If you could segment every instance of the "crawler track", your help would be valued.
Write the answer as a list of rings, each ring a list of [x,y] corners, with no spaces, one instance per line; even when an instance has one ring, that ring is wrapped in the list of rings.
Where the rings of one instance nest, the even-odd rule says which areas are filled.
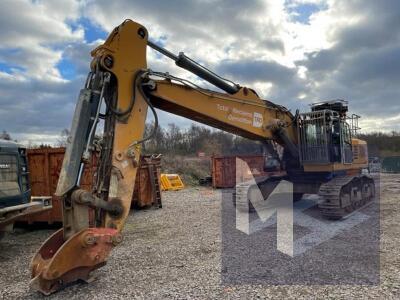
[[[253,182],[244,182],[236,185],[235,191],[233,195],[233,202],[236,207],[239,211],[245,212],[246,211],[250,212],[254,212],[255,210],[249,199],[251,197],[251,193],[255,192],[259,188],[265,200],[269,195],[275,188],[284,177],[280,176],[273,176],[268,178],[258,179],[256,184]]]
[[[318,205],[321,215],[329,219],[341,219],[351,214],[371,202],[375,196],[375,187],[373,179],[366,175],[358,175],[354,176],[349,176],[337,177],[321,185],[318,194],[323,201]],[[278,184],[284,177],[276,176],[278,177],[271,177],[258,181],[256,185],[254,182],[245,182],[237,185],[233,197],[233,203],[239,211],[246,212],[254,212],[255,210],[249,199],[254,190],[260,189],[265,200]],[[297,194],[293,196],[295,200],[299,198]]]
[[[318,195],[323,199],[323,202],[319,204],[319,208],[323,216],[332,219],[341,219],[345,217],[364,206],[375,198],[375,188],[373,179],[371,177],[364,175],[360,175],[358,176],[351,176],[337,177],[321,185]]]

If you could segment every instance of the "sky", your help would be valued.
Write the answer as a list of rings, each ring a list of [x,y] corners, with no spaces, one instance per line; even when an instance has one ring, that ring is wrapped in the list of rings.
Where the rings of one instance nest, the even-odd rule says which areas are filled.
[[[1,0],[0,6],[0,130],[7,130],[13,138],[27,144],[55,143],[63,128],[69,128],[78,94],[84,83],[90,62],[90,50],[102,43],[112,29],[126,19],[131,19],[142,24],[148,29],[151,40],[175,53],[182,52],[223,76],[229,78],[243,86],[254,88],[263,98],[285,106],[294,111],[298,108],[303,112],[309,110],[309,104],[323,100],[344,99],[349,101],[351,112],[361,115],[360,124],[364,132],[400,130],[400,0],[254,0],[250,1],[232,0],[206,0],[198,1],[176,0],[139,1],[71,0],[58,1],[46,0]],[[148,65],[154,70],[166,72],[204,84],[193,75],[175,66],[173,62],[159,55],[152,50],[148,50]],[[161,126],[173,122],[184,128],[190,126],[190,120],[160,112]]]

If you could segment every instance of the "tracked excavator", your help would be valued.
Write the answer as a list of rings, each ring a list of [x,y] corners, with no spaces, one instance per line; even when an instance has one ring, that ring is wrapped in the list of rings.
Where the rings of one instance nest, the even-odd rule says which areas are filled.
[[[286,172],[285,176],[271,177],[256,183],[266,198],[279,180],[288,180],[294,184],[294,199],[301,197],[305,192],[319,194],[322,200],[319,206],[322,215],[331,218],[340,219],[373,199],[375,191],[373,179],[362,171],[367,168],[368,158],[366,142],[353,137],[357,126],[352,123],[357,118],[347,116],[348,102],[337,100],[313,104],[310,112],[293,114],[283,106],[261,99],[253,89],[241,86],[219,76],[191,59],[183,53],[176,55],[150,41],[146,27],[127,19],[112,31],[104,43],[91,52],[92,59],[88,76],[84,87],[80,92],[72,123],[71,131],[56,192],[63,200],[63,227],[47,239],[34,256],[31,263],[31,287],[45,294],[50,294],[78,280],[90,281],[92,271],[104,265],[113,247],[122,242],[121,232],[129,212],[142,144],[154,135],[144,136],[145,119],[149,109],[154,116],[154,127],[158,126],[156,108],[244,137],[261,142],[274,158],[279,159]],[[175,61],[176,65],[189,71],[218,88],[221,92],[205,89],[185,79],[148,69],[146,59],[147,46]],[[95,186],[92,192],[83,191],[79,186],[84,165],[90,156],[91,149],[100,146],[101,152]],[[99,145],[94,139],[97,126],[101,121],[104,138]],[[283,155],[278,156],[272,142],[283,146]]]

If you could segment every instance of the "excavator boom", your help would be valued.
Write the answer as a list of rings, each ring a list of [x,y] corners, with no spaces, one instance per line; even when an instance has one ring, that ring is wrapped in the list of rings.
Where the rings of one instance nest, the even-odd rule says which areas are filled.
[[[84,87],[81,91],[75,111],[56,194],[63,198],[63,228],[58,231],[45,242],[34,257],[31,264],[32,274],[31,286],[45,294],[50,294],[77,280],[89,281],[91,271],[105,264],[109,253],[113,247],[122,241],[121,232],[129,212],[142,143],[150,137],[143,137],[148,107],[156,116],[155,107],[179,115],[246,137],[265,142],[272,139],[280,139],[273,133],[279,128],[284,128],[289,140],[295,140],[296,135],[291,125],[294,121],[291,113],[283,107],[260,99],[253,90],[227,82],[209,70],[195,63],[182,53],[178,56],[169,55],[177,64],[207,80],[228,93],[220,93],[200,88],[182,79],[174,77],[166,73],[154,72],[147,69],[146,56],[146,49],[148,45],[166,53],[167,51],[148,41],[148,33],[144,27],[128,19],[110,33],[105,43],[92,51],[91,71]],[[100,119],[104,119],[104,130],[96,185],[92,193],[86,192],[79,188],[79,183],[84,164],[93,148],[96,126]],[[106,113],[99,113],[104,105]]]
[[[56,193],[63,200],[63,228],[52,235],[41,247],[33,258],[31,265],[32,274],[31,287],[45,294],[50,294],[77,280],[89,281],[91,272],[105,264],[111,249],[122,241],[121,233],[130,209],[142,144],[153,136],[144,136],[145,123],[148,110],[154,115],[156,128],[158,121],[156,108],[194,120],[265,144],[268,149],[272,149],[270,141],[278,142],[284,149],[284,158],[288,170],[293,167],[293,174],[300,172],[300,179],[305,181],[306,174],[300,166],[298,143],[299,135],[305,141],[310,140],[309,133],[319,134],[311,141],[320,141],[322,136],[334,128],[322,114],[321,125],[316,126],[310,116],[300,119],[297,113],[295,117],[284,107],[259,98],[256,92],[227,80],[198,64],[182,53],[175,55],[149,41],[147,30],[140,24],[127,20],[113,30],[105,42],[91,52],[92,58],[91,69],[84,87],[81,91],[75,111]],[[217,92],[201,88],[185,79],[179,78],[166,73],[152,71],[147,68],[146,55],[147,45],[174,60],[177,65],[197,75],[225,92]],[[93,148],[101,148],[95,185],[92,192],[87,192],[79,188],[83,168]],[[311,161],[310,168],[321,174],[332,172],[344,166],[337,154],[335,164],[325,163],[321,165]],[[99,121],[104,121],[101,141],[94,139]],[[338,129],[343,122],[342,116],[332,112],[330,122],[336,122]],[[360,163],[356,168],[347,163],[345,170],[356,172],[363,163],[359,157]],[[310,176],[311,188],[318,188],[320,183]],[[321,145],[311,144],[314,150],[327,145],[330,140],[324,140]],[[328,148],[322,153],[329,159],[334,156]],[[363,195],[369,198],[368,186],[363,187]],[[351,185],[352,176],[344,184]],[[342,195],[339,185],[337,195]],[[297,129],[302,128],[304,134]],[[360,147],[365,146],[359,141]]]

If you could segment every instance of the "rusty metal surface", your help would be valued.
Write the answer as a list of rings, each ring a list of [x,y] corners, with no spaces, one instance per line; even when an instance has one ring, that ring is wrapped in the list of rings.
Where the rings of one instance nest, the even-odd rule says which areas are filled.
[[[54,195],[56,188],[65,152],[65,148],[62,147],[58,148],[27,149],[28,164],[30,172],[30,179],[32,190],[32,196],[38,196],[45,195],[52,196],[52,209],[45,211],[36,213],[36,214],[20,218],[18,221],[30,223],[39,222],[53,223],[62,222],[62,205],[61,198]],[[157,158],[154,157],[150,159],[151,155],[143,155],[140,160],[140,168],[136,178],[135,189],[133,197],[133,207],[142,208],[154,205],[155,192],[152,187],[149,172],[149,165],[154,165],[157,170],[158,178],[160,178],[161,170],[161,157]],[[92,190],[93,179],[97,169],[97,164],[98,156],[93,154],[90,163],[85,167],[80,187],[88,191]]]
[[[160,185],[156,186],[155,181],[154,174],[152,177],[152,171],[155,169],[158,178],[158,182],[160,182],[161,170],[161,156],[158,157],[153,155],[142,155],[140,159],[140,164],[138,172],[136,178],[135,183],[135,187],[133,196],[132,201],[132,206],[136,208],[142,208],[151,206],[156,204],[157,190],[161,196]]]
[[[122,237],[117,230],[109,228],[88,228],[77,233],[65,242],[63,235],[63,229],[58,230],[44,242],[31,261],[31,278],[30,286],[46,295],[50,294],[77,280],[90,281],[90,272],[104,265],[112,248],[122,241]]]
[[[53,207],[51,210],[22,218],[20,221],[29,223],[38,222],[46,222],[50,224],[58,222],[62,222],[62,203],[61,198],[54,195],[60,173],[65,152],[65,148],[61,147],[59,148],[51,148],[29,149],[27,151],[28,164],[30,175],[29,177],[32,191],[32,196],[52,196],[52,203]],[[81,188],[90,191],[92,187],[93,180],[96,170],[98,155],[92,155],[91,161],[85,167],[81,183]]]
[[[264,155],[242,155],[238,156],[212,156],[212,184],[213,188],[233,188],[236,184],[236,172],[238,171],[239,177],[244,181],[250,180],[251,176],[256,177],[260,177],[272,174],[272,173],[264,171]],[[245,161],[248,165],[251,171],[251,175],[247,172],[247,168],[240,167],[240,169],[236,171],[236,157],[237,157]]]

